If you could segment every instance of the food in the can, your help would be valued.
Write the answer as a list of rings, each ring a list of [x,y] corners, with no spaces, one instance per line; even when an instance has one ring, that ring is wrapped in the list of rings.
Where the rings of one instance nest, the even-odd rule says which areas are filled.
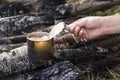
[[[29,40],[36,41],[44,41],[48,40],[48,36],[43,36],[41,37],[30,37]]]

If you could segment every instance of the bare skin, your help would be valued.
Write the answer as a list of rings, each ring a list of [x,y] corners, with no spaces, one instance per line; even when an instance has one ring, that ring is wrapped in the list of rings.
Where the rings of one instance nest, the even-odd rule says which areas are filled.
[[[80,19],[70,24],[66,27],[67,30],[72,33],[76,36],[79,36],[86,39],[91,39],[98,38],[98,37],[110,34],[115,34],[120,33],[120,16],[103,16],[105,17],[99,16],[90,16],[92,17],[88,17]]]

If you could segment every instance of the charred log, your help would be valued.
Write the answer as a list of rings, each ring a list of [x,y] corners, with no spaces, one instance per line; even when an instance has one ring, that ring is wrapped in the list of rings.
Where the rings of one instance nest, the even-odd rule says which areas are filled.
[[[1,37],[0,41],[0,45],[5,44],[11,44],[12,42],[8,39],[2,39]]]
[[[19,36],[6,37],[1,38],[0,40],[1,40],[1,44],[3,44],[5,43],[2,43],[3,41],[6,42],[10,41],[12,44],[18,44],[16,43],[26,42],[26,35],[17,35]]]
[[[115,46],[120,43],[119,40],[120,42],[119,38],[119,35],[113,35],[112,37],[112,35],[108,37],[106,37],[102,39],[102,38],[94,40],[89,41],[85,41],[80,38],[77,38],[75,37],[71,34],[64,34],[66,35],[62,35],[60,36],[55,38],[54,41],[55,45],[55,49],[64,48],[78,48],[82,46],[89,45],[91,46],[92,45],[100,47],[104,47]],[[26,35],[21,35],[17,36],[9,37],[1,38],[0,42],[1,40],[1,44],[6,43],[6,44],[10,43],[8,44],[12,43],[15,44],[23,42],[26,42]],[[42,30],[39,31],[42,31],[49,32],[50,31],[52,27],[48,27],[50,28],[46,28]]]
[[[60,49],[56,50],[55,55],[57,58],[64,59],[72,59],[76,58],[83,57],[96,54],[105,54],[103,55],[108,54],[110,54],[111,52],[111,54],[116,52],[120,50],[120,47],[112,47],[106,48],[91,46],[83,46],[85,47],[81,47],[76,49]]]
[[[69,48],[73,48],[74,46],[73,45],[69,45],[69,43],[63,43],[61,44],[56,44],[54,45],[55,49],[62,49]]]
[[[55,43],[59,44],[69,42],[71,42],[71,44],[75,42],[75,40],[72,34],[68,34],[55,38]]]
[[[29,74],[26,80],[34,80],[32,79],[37,80],[35,79],[40,80],[67,80],[65,79],[70,80],[76,80],[84,78],[82,77],[82,73],[80,69],[76,66],[75,66],[71,63],[67,62],[69,61],[63,61],[65,62],[61,62],[54,65],[48,68],[43,70],[30,75]]]
[[[38,24],[50,24],[48,25],[53,24],[54,24],[54,20],[52,16],[34,16],[24,15],[20,15],[18,16],[10,17],[2,18],[0,21],[0,26],[1,24],[0,29],[0,31],[6,35],[21,34],[23,33],[20,31],[24,30],[23,31],[26,29],[32,29],[32,27]]]
[[[21,46],[23,47],[18,48],[8,51],[0,53],[0,70],[1,74],[0,75],[1,77],[7,75],[20,72],[23,71],[31,70],[36,68],[39,67],[46,67],[51,65],[55,63],[50,62],[46,63],[42,64],[44,63],[39,63],[39,66],[38,63],[34,63],[36,64],[32,63],[32,61],[28,58],[27,47],[25,46]],[[105,56],[105,53],[110,54],[110,53],[114,53],[120,50],[120,49],[117,48],[119,47],[115,48],[117,47],[107,48],[102,48],[94,47],[88,46],[90,47],[86,47],[77,49],[62,49],[56,50],[56,51],[55,55],[56,59],[60,60],[59,59],[65,60],[66,59],[70,59],[77,58],[75,59],[82,57],[91,55],[96,54],[104,54]]]
[[[0,11],[0,16],[3,17],[15,16],[16,15],[24,14],[28,13],[36,15],[47,15],[45,14],[49,15],[53,14],[55,9],[54,4],[56,4],[52,1],[54,0],[46,0],[48,1],[44,0],[33,0],[35,1],[29,0],[23,0],[25,1],[21,0],[17,1],[18,0],[10,1],[12,0],[7,0],[3,2],[5,4],[0,7],[0,8],[2,11],[1,13]]]
[[[119,40],[120,42],[119,37],[120,35],[113,35],[106,37],[102,39],[102,38],[94,40],[89,41],[85,41],[80,38],[78,38],[74,36],[71,34],[67,34],[59,36],[54,39],[55,47],[55,49],[64,48],[80,48],[78,47],[89,45],[87,46],[95,45],[93,46],[104,47],[115,46],[120,43]],[[7,44],[11,44],[11,43],[15,44],[23,42],[26,42],[26,35],[21,35],[17,36],[9,37],[1,38],[0,40],[1,44],[5,44],[3,43]],[[52,27],[48,27],[50,28],[46,28],[42,30],[39,31],[42,31],[49,32],[50,31]]]
[[[23,46],[24,45],[26,44],[23,43],[20,43],[16,44],[5,44],[0,46],[0,52],[12,50],[12,49]]]
[[[92,2],[92,4],[90,3],[82,4],[78,7],[76,8],[76,12],[80,12],[81,14],[88,14],[92,12],[94,12],[98,10],[104,10],[110,8],[115,5],[119,5],[120,3],[120,1],[100,1],[102,2],[98,1],[94,1],[96,2]],[[87,13],[86,12],[87,9]]]
[[[45,67],[45,65],[41,63],[40,66],[35,65],[33,66],[37,66],[35,67],[34,68],[31,64],[33,63],[29,60],[28,56],[27,47],[25,46],[18,48],[8,51],[0,53],[0,58],[1,56],[0,60],[1,68],[0,66],[1,73],[0,75],[2,76],[11,74],[16,73],[23,71],[30,70],[31,69],[31,70],[36,68],[36,67],[41,67],[41,65]],[[55,55],[57,54],[58,55],[57,57],[55,56],[57,59],[62,58],[63,60],[65,59],[72,58],[70,57],[74,58],[83,57],[83,56],[92,55],[92,53],[101,53],[99,54],[103,53],[107,52],[107,53],[111,51],[108,49],[101,49],[103,50],[102,53],[100,49],[96,49],[96,51],[94,50],[95,48],[88,47],[90,48],[86,48],[80,49],[82,48],[78,49],[69,49],[57,50],[56,54]],[[19,67],[24,65],[24,69],[22,66],[22,68],[18,68],[19,65]],[[14,67],[14,70],[10,70],[13,69],[11,66],[12,66]],[[27,62],[31,62],[32,63],[27,63]],[[31,68],[29,69],[29,68],[31,65]],[[47,63],[48,65],[47,66],[51,64],[49,64]],[[54,63],[50,63],[52,64]],[[6,70],[8,71],[5,71]],[[10,71],[12,72],[9,72]]]
[[[29,10],[31,6],[25,6],[21,3],[9,3],[11,4],[6,3],[1,9],[0,16],[3,17],[15,16],[16,15],[25,14],[29,12],[31,11]]]
[[[93,45],[97,46],[106,47],[113,46],[119,44],[120,44],[120,35],[119,34],[117,35],[111,35],[107,37],[102,39],[98,39],[91,41],[90,41]]]

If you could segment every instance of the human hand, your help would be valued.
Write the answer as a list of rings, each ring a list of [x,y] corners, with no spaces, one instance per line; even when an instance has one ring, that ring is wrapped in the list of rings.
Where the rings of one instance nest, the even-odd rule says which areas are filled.
[[[103,21],[103,17],[97,17],[99,16],[95,17],[88,17],[80,19],[66,26],[66,29],[70,32],[74,34],[75,36],[79,36],[86,39],[91,39],[99,37],[105,34],[104,31],[103,27],[102,26]]]

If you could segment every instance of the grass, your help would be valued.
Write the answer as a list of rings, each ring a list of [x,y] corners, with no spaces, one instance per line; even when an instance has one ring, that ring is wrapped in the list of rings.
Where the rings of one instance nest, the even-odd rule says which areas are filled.
[[[118,13],[120,13],[120,5],[117,5],[109,9],[102,11],[97,11],[93,13],[89,14],[89,16],[103,16],[112,15]]]

